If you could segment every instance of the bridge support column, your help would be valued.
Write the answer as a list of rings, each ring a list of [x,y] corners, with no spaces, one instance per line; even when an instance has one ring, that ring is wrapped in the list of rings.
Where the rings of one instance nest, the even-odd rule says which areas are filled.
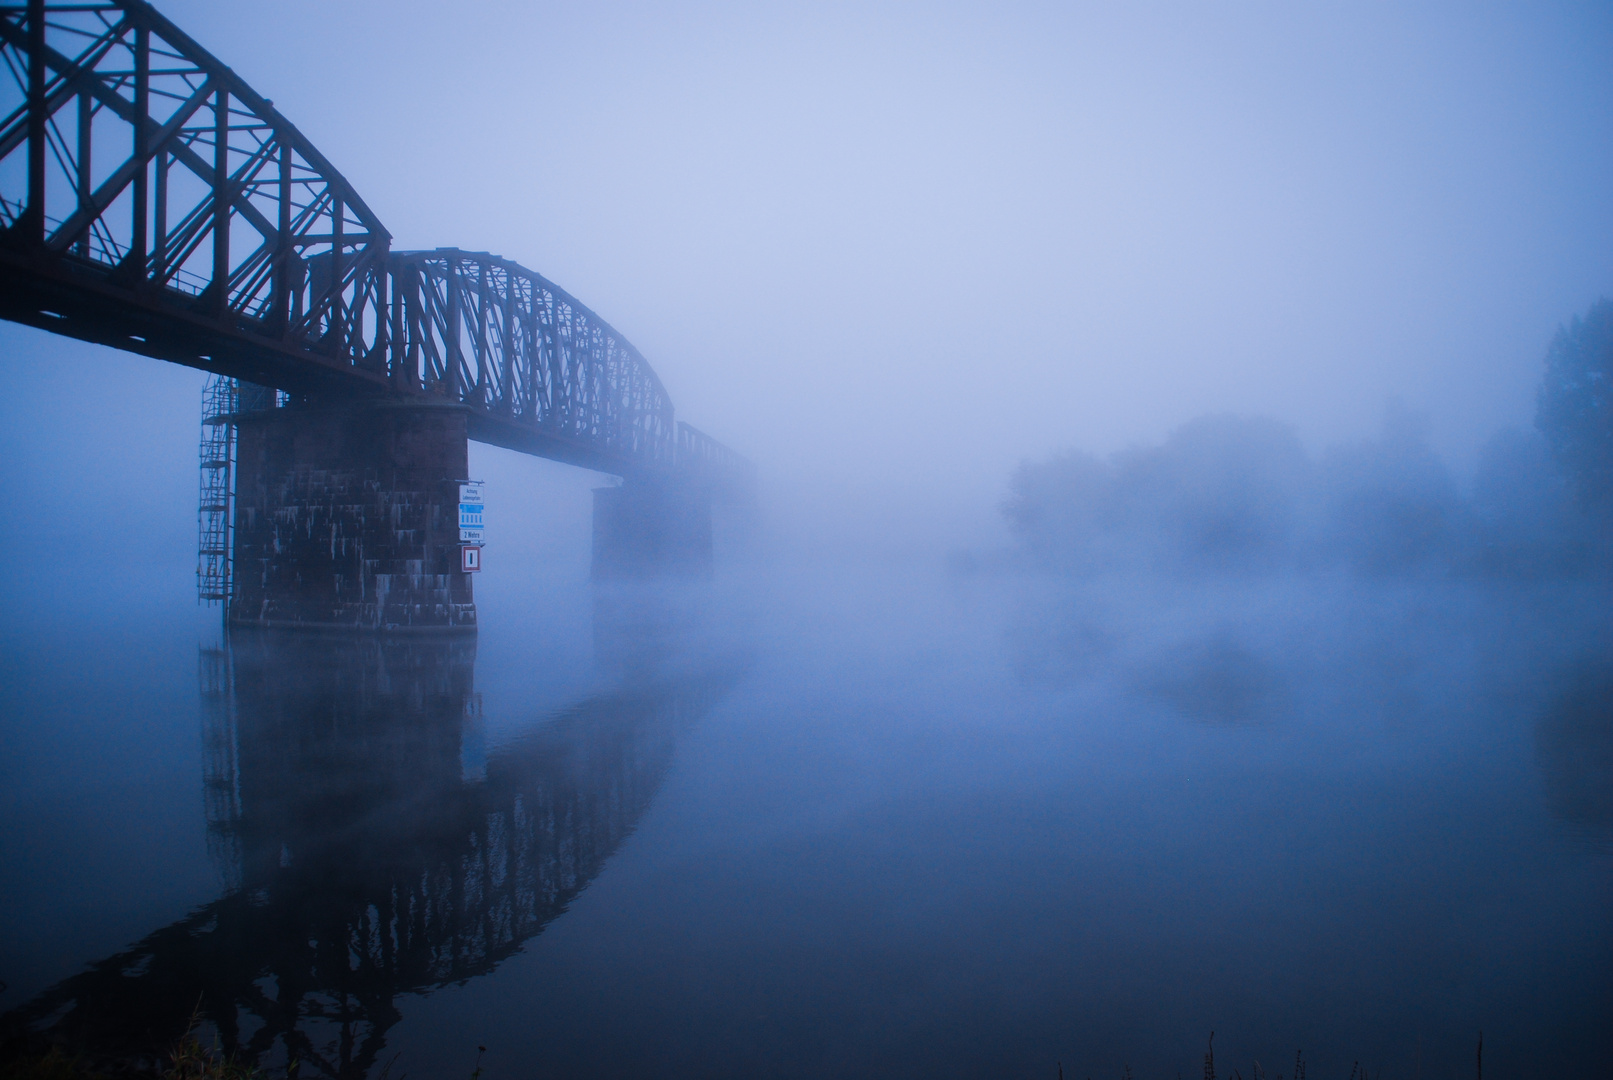
[[[697,484],[630,480],[617,487],[594,489],[592,575],[597,580],[661,577],[710,577],[713,561],[711,494]]]
[[[404,631],[475,631],[476,615],[469,575],[461,572],[458,537],[458,483],[467,478],[466,413],[461,407],[346,403],[334,406],[296,406],[241,414],[238,425],[234,581],[229,619],[236,624]]]

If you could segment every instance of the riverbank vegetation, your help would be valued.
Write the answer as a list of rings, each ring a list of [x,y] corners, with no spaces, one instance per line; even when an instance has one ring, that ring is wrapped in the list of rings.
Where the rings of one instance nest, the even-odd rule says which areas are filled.
[[[1501,430],[1484,446],[1471,484],[1463,485],[1430,445],[1426,420],[1402,407],[1392,407],[1378,435],[1310,455],[1293,430],[1269,418],[1233,415],[1204,416],[1181,425],[1159,445],[1135,447],[1104,457],[1075,450],[1019,466],[1004,509],[1024,557],[1038,569],[1080,575],[1127,571],[1192,575],[1334,568],[1374,577],[1430,573],[1519,578],[1606,573],[1613,564],[1613,301],[1603,300],[1559,331],[1548,350],[1533,430]]]

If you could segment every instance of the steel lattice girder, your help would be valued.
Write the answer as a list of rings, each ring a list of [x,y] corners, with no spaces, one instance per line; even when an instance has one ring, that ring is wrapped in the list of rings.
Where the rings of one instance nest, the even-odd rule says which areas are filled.
[[[743,463],[705,435],[674,424],[672,404],[658,378],[635,348],[583,305],[545,279],[505,259],[451,250],[392,254],[390,234],[347,181],[271,104],[143,0],[0,3],[0,278],[0,317],[302,395],[362,395],[446,399],[470,408],[472,438],[621,474],[687,467],[710,472]]]
[[[296,129],[232,72],[141,0],[69,4],[34,1],[0,8],[0,186],[0,267],[6,285],[3,315],[32,325],[300,392],[384,386],[384,374],[370,370],[382,344],[379,294],[390,235],[349,184]]]
[[[677,458],[672,405],[659,379],[637,350],[606,322],[553,283],[516,263],[483,253],[442,250],[396,253],[390,259],[392,342],[389,369],[399,389],[440,393],[472,406],[472,438],[608,471],[625,461],[669,469]]]

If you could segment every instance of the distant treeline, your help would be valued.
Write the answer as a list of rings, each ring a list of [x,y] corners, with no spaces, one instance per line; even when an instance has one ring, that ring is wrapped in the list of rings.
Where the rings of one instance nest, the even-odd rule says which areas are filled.
[[[1043,567],[1077,573],[1134,570],[1204,573],[1343,567],[1369,576],[1445,572],[1516,576],[1599,573],[1613,569],[1613,302],[1603,300],[1558,332],[1550,347],[1538,395],[1535,431],[1503,430],[1486,444],[1469,492],[1430,447],[1420,418],[1393,409],[1377,438],[1331,448],[1316,459],[1309,455],[1290,428],[1270,419],[1229,415],[1201,417],[1178,428],[1159,446],[1131,448],[1104,458],[1075,451],[1019,466],[1004,510],[1027,555]]]

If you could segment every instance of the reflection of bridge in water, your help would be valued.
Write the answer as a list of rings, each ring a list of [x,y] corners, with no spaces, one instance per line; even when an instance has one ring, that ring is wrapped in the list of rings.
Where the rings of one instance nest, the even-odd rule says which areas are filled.
[[[96,1059],[130,1060],[163,1055],[183,1035],[194,1011],[217,1029],[223,1047],[259,1061],[297,1059],[304,1074],[362,1078],[376,1066],[403,993],[423,993],[488,972],[556,917],[593,880],[645,812],[670,764],[676,733],[714,703],[729,681],[721,674],[637,686],[592,698],[559,713],[518,741],[480,755],[480,699],[473,691],[475,640],[332,639],[255,633],[235,636],[229,648],[202,654],[209,841],[232,882],[228,894],[50,989],[10,1013],[2,1024],[12,1035],[26,1029]]]

